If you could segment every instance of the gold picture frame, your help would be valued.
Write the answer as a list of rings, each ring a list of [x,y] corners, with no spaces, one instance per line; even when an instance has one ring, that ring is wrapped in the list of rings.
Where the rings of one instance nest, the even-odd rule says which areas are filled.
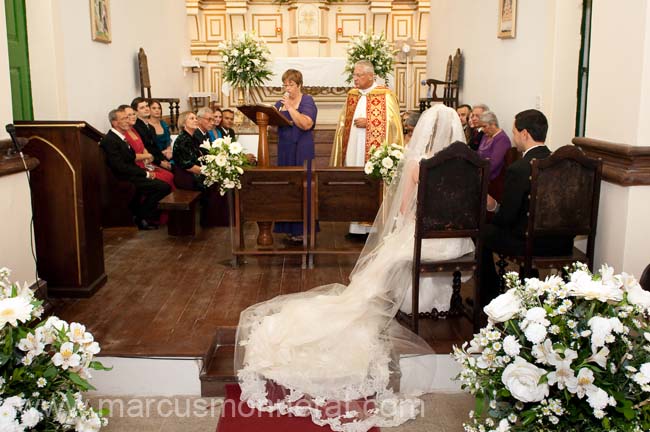
[[[90,10],[91,28],[92,40],[105,43],[111,43],[111,31],[110,8],[110,0],[90,0]]]
[[[516,30],[516,18],[517,0],[499,0],[499,15],[497,37],[502,39],[515,38]]]

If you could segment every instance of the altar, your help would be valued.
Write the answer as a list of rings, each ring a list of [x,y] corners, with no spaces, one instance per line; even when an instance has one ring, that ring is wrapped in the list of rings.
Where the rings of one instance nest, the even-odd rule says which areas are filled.
[[[306,87],[351,87],[352,84],[346,82],[346,75],[345,71],[346,59],[342,57],[278,57],[273,60],[271,64],[272,77],[266,84],[267,87],[282,87],[281,75],[288,69],[295,69],[301,72],[303,76],[303,85]]]

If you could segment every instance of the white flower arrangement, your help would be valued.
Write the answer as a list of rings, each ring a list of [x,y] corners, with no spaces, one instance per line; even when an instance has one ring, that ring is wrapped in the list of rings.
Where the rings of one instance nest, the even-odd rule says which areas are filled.
[[[603,266],[598,274],[592,275],[584,264],[575,263],[566,283],[559,276],[551,276],[544,280],[527,279],[522,283],[515,272],[506,276],[508,291],[492,301],[484,310],[488,317],[488,325],[460,348],[454,347],[454,358],[463,367],[457,378],[463,389],[476,396],[476,411],[470,412],[470,421],[464,425],[466,432],[511,431],[603,431],[638,432],[650,430],[650,327],[648,321],[650,310],[650,292],[645,292],[634,278],[624,273],[615,276],[612,267]]]
[[[26,285],[22,287],[9,281],[10,271],[6,268],[0,268],[0,430],[5,431],[60,431],[71,430],[87,432],[97,431],[107,423],[104,412],[97,412],[83,400],[82,392],[94,389],[87,381],[90,377],[90,369],[107,370],[100,362],[94,360],[94,356],[100,351],[100,347],[83,325],[76,323],[68,323],[53,316],[44,321],[38,322],[43,312],[42,301],[36,299],[32,291]]]
[[[388,185],[392,182],[397,172],[397,168],[404,156],[404,147],[396,143],[390,144],[385,143],[378,147],[372,146],[369,151],[370,156],[364,167],[364,172],[368,175],[375,178],[381,178]]]
[[[393,74],[394,51],[387,41],[383,32],[379,34],[365,33],[361,32],[358,36],[353,37],[350,42],[347,49],[347,62],[344,71],[348,73],[347,82],[352,82],[354,67],[355,63],[361,60],[365,60],[369,61],[373,64],[375,75],[387,81],[389,75]]]
[[[204,185],[208,187],[216,183],[220,184],[219,185],[220,194],[224,196],[227,191],[235,188],[240,189],[241,185],[240,177],[244,172],[243,167],[248,166],[248,160],[240,143],[232,141],[230,137],[219,138],[212,142],[206,140],[200,147],[205,150],[204,155],[199,158],[201,165],[201,173],[205,176],[204,181]]]
[[[228,91],[232,87],[238,87],[246,89],[262,85],[272,74],[269,65],[270,51],[265,41],[257,36],[254,32],[241,32],[237,38],[218,45],[218,48],[222,57],[224,86]]]

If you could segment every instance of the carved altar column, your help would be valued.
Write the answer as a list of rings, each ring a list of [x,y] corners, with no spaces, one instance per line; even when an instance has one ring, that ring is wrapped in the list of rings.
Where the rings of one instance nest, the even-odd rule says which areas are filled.
[[[288,39],[289,45],[289,55],[297,57],[324,57],[330,55],[330,38],[328,37],[327,24],[329,17],[329,7],[325,0],[318,1],[298,0],[293,0],[289,6],[289,35]]]

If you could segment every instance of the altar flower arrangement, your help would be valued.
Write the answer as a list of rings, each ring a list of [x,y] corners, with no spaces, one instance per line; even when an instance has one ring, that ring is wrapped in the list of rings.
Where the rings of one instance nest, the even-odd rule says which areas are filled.
[[[488,317],[488,325],[460,348],[454,346],[454,356],[463,369],[457,377],[463,389],[476,396],[476,407],[464,427],[467,432],[486,431],[605,431],[638,432],[650,430],[650,329],[648,323],[650,308],[650,292],[644,291],[633,277],[624,273],[616,275],[611,267],[603,266],[597,274],[591,274],[584,264],[576,263],[571,269],[566,282],[556,275],[542,280],[528,278],[522,283],[515,272],[506,275],[508,291],[492,301],[484,310]]]
[[[269,65],[270,51],[265,41],[257,36],[254,32],[241,32],[237,38],[218,45],[219,51],[222,57],[224,86],[222,90],[228,93],[232,87],[238,87],[246,90],[263,84],[272,74]]]
[[[0,268],[0,431],[62,431],[73,430],[83,432],[97,431],[107,423],[104,412],[97,412],[83,400],[82,392],[94,389],[87,381],[91,376],[90,370],[108,370],[99,362],[94,360],[94,356],[100,351],[100,347],[83,325],[76,323],[68,323],[56,317],[50,317],[44,321],[39,321],[43,310],[41,301],[36,299],[32,291],[25,285],[21,287],[9,280],[10,272],[7,268]]]
[[[358,36],[353,37],[350,42],[347,49],[347,62],[344,71],[348,73],[347,82],[352,82],[355,62],[362,60],[366,60],[371,62],[374,67],[375,75],[388,82],[388,76],[393,73],[394,52],[387,41],[383,32],[379,34],[365,33],[361,32]]]
[[[368,175],[375,178],[381,178],[389,186],[396,175],[398,165],[404,156],[404,147],[395,143],[389,144],[385,143],[380,146],[372,146],[369,151],[369,158],[364,167],[364,172]]]
[[[199,158],[201,165],[201,173],[205,176],[204,181],[204,185],[208,187],[216,183],[219,184],[220,195],[224,195],[229,190],[236,188],[241,190],[241,184],[240,177],[244,172],[243,167],[249,165],[247,158],[240,143],[234,141],[229,137],[219,138],[212,142],[206,140],[200,147],[204,149],[207,153]]]

